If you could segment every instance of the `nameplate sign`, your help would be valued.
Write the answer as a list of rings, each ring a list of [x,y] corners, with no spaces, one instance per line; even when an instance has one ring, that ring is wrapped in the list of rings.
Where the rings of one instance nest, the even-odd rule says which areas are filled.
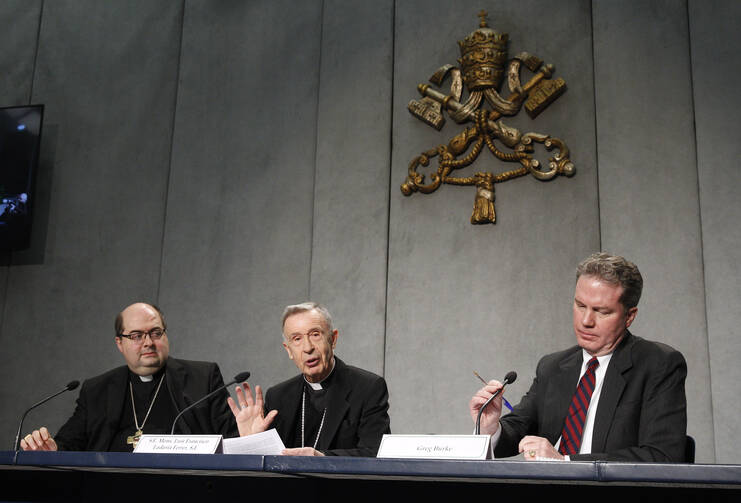
[[[134,452],[137,453],[161,453],[184,454],[213,454],[221,451],[222,435],[161,435],[143,434],[139,440]]]
[[[490,435],[416,435],[384,434],[377,456],[379,458],[414,458],[452,460],[470,460],[487,459],[490,442]]]

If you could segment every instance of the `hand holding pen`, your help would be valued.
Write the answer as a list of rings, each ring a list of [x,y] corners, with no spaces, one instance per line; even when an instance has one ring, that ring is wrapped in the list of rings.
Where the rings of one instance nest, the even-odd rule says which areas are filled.
[[[511,411],[513,411],[513,408],[509,402],[502,395],[502,399],[505,406],[506,407]],[[481,377],[476,371],[473,371],[473,373],[485,386],[489,383]]]

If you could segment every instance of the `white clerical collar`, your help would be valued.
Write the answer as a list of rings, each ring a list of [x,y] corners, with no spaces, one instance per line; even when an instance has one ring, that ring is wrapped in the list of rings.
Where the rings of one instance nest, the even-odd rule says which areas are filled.
[[[305,381],[312,389],[316,391],[324,389],[321,383],[325,381],[331,375],[334,370],[335,366],[335,360],[333,356],[332,363],[332,369],[331,369],[329,374],[321,381],[316,383],[310,382],[306,379],[306,376],[303,377]]]
[[[138,375],[139,379],[143,382],[150,382],[153,380],[154,376],[152,375]]]

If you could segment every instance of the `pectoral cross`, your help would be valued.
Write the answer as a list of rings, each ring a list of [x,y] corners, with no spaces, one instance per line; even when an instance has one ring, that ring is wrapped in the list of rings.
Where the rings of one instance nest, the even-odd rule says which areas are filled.
[[[136,448],[141,437],[143,433],[142,429],[138,429],[132,436],[128,436],[126,442],[127,444],[132,445],[133,445],[134,450]]]

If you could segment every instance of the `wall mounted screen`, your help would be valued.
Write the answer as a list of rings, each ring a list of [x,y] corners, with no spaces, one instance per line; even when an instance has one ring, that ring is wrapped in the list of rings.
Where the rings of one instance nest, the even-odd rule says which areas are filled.
[[[38,163],[44,105],[32,105],[0,108],[0,249],[22,249],[28,247],[30,239],[31,212],[34,201],[34,183]]]

